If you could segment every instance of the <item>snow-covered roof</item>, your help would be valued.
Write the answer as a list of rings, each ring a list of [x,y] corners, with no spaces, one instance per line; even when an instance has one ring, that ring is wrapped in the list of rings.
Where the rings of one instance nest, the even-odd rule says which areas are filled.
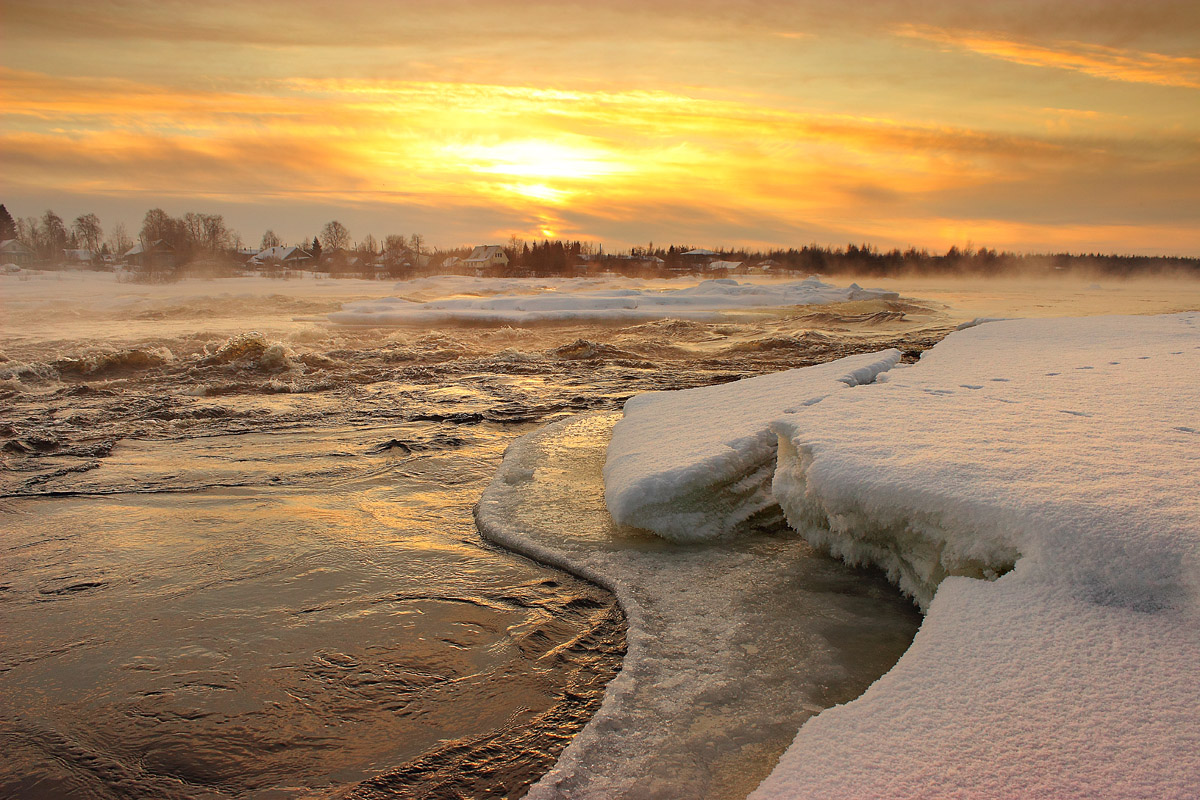
[[[683,253],[684,256],[714,256],[718,254],[714,251],[701,248],[697,248]]]
[[[140,241],[124,253],[122,257],[127,257],[139,255],[147,252],[167,250],[173,251],[174,249],[170,244],[163,240],[159,239],[150,243],[148,247],[144,246]]]
[[[467,263],[486,262],[499,259],[501,257],[507,258],[502,247],[497,245],[483,245],[475,247],[469,257],[464,261]]]
[[[290,261],[305,260],[311,258],[309,254],[298,247],[294,246],[282,246],[282,245],[265,249],[261,251],[255,256],[255,260],[260,262],[273,261],[281,262]]]
[[[741,267],[744,262],[738,261],[722,261],[718,260],[709,263],[707,268],[711,270],[733,270]]]

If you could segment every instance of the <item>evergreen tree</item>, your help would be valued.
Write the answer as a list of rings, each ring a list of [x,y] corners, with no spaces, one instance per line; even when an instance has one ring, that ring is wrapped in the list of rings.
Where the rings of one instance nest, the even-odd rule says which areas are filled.
[[[318,237],[314,236],[310,249],[312,257],[315,261],[320,261],[322,250],[321,244]]]
[[[17,226],[15,221],[3,204],[0,204],[0,241],[17,238]]]

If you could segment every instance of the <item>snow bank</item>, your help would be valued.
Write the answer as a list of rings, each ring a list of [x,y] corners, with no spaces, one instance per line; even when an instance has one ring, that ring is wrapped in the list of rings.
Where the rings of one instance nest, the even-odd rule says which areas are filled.
[[[421,302],[399,297],[345,303],[343,310],[328,315],[328,320],[338,324],[364,326],[429,324],[467,322],[518,324],[571,321],[643,321],[666,318],[716,319],[724,312],[897,297],[897,293],[874,289],[864,289],[854,284],[844,289],[810,277],[804,281],[768,285],[742,284],[730,279],[710,280],[689,288],[660,290],[628,288],[560,292],[547,285],[544,291],[534,294],[499,294],[491,296],[459,296]],[[498,284],[494,282],[486,285],[489,291],[502,291],[526,284]]]
[[[636,395],[626,403],[623,418],[614,429],[604,470],[606,505],[616,522],[643,528],[675,541],[697,541],[727,535],[748,521],[764,521],[779,508],[770,491],[778,438],[769,426],[773,419],[816,403],[837,390],[870,382],[899,361],[901,354],[896,349],[841,359],[830,363],[742,380],[737,382],[682,391]]]
[[[1200,313],[1165,316],[981,322],[953,333],[910,368],[874,363],[844,391],[829,391],[850,360],[703,390],[633,398],[614,435],[606,477],[612,516],[676,539],[712,537],[779,501],[790,525],[812,543],[852,563],[879,565],[928,612],[918,636],[896,666],[856,700],[823,712],[807,723],[753,798],[974,797],[1194,797],[1200,761],[1200,540]],[[771,420],[778,458],[769,492],[762,484],[773,449],[760,430]]]
[[[779,438],[779,464],[772,487],[791,524],[811,541],[850,561],[879,564],[928,611],[921,632],[898,665],[858,699],[809,721],[754,797],[1180,797],[1193,795],[1200,770],[1200,684],[1194,679],[1200,656],[1200,498],[1200,313],[1169,316],[993,322],[954,333],[911,368],[893,371],[877,384],[837,394],[772,426]]]

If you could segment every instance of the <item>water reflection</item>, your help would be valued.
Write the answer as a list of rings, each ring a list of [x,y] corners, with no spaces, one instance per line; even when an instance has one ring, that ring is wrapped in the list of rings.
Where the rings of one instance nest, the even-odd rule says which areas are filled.
[[[6,742],[1,794],[24,797],[312,796],[398,769],[454,742],[485,742],[552,710],[563,733],[579,728],[607,676],[620,666],[620,621],[609,596],[588,585],[480,546],[464,499],[489,476],[508,434],[480,429],[457,451],[404,460],[382,455],[364,468],[338,471],[326,463],[330,450],[364,451],[391,428],[212,438],[205,443],[143,442],[110,457],[108,491],[141,474],[151,484],[212,484],[226,476],[222,465],[207,475],[199,463],[232,461],[247,487],[11,501],[7,507],[0,627],[4,641],[0,673],[0,734]],[[496,780],[516,786],[547,767],[554,751],[540,742],[509,760]],[[596,639],[589,650],[577,646],[583,635]]]
[[[941,335],[936,316],[904,305],[882,309],[909,319],[861,322],[869,308],[825,309],[818,321],[807,310],[736,325],[671,321],[637,325],[377,331],[324,329],[289,319],[295,303],[261,297],[243,302],[244,317],[207,318],[204,301],[139,309],[150,316],[130,325],[122,314],[81,311],[69,340],[44,310],[14,308],[3,331],[0,394],[8,412],[0,425],[0,542],[0,794],[26,798],[106,797],[521,796],[590,715],[625,649],[621,621],[609,594],[482,543],[470,512],[509,441],[544,422],[582,411],[615,409],[634,392],[709,384],[892,345],[918,350]]]

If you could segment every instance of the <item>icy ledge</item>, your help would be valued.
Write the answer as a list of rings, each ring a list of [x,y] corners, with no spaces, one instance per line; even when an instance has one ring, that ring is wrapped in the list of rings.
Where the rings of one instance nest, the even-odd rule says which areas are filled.
[[[898,363],[901,353],[895,349],[840,359],[829,363],[685,391],[648,393],[632,397],[625,405],[624,416],[614,428],[603,473],[607,508],[617,523],[643,528],[676,542],[693,542],[730,536],[749,523],[764,523],[779,517],[779,507],[771,492],[778,437],[769,427],[772,420],[815,405],[837,391],[869,383]]]
[[[882,383],[837,395],[773,427],[779,438],[779,464],[773,487],[793,528],[850,562],[875,562],[927,609],[927,617],[909,652],[860,698],[807,722],[755,798],[924,797],[1194,797],[1200,772],[1200,610],[1200,337],[1200,314],[1167,316],[995,322],[954,333],[910,369],[890,373]],[[994,583],[960,576],[995,577]]]

